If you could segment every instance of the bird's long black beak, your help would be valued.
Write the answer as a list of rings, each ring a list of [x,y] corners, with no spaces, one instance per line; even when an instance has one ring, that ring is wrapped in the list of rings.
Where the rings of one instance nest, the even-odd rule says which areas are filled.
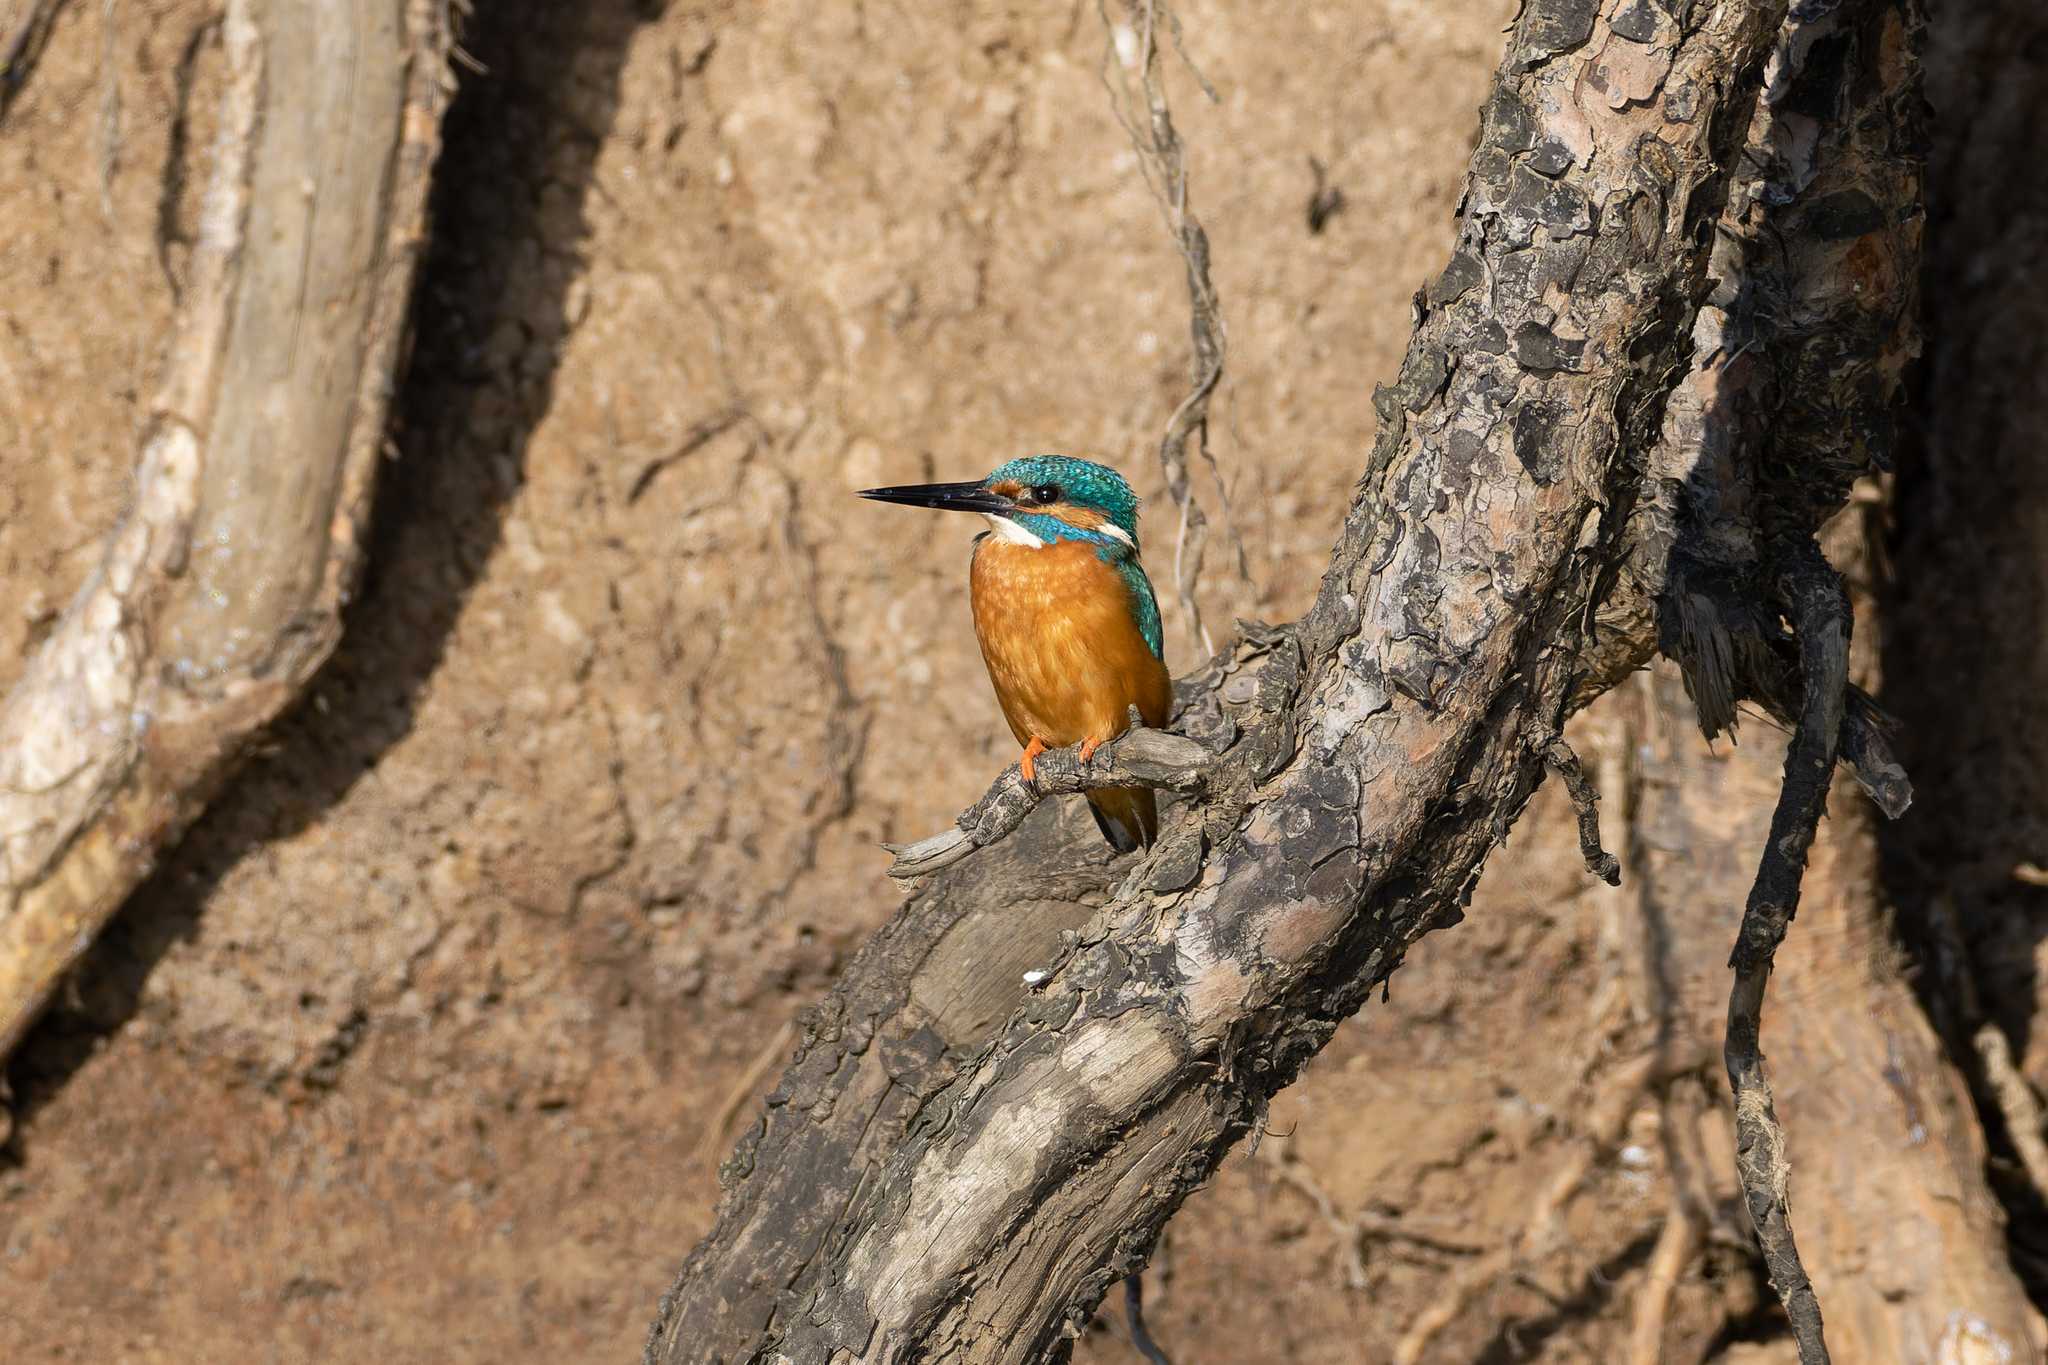
[[[1005,514],[1016,510],[1017,504],[1013,499],[990,491],[977,481],[920,485],[864,490],[857,495],[868,499],[914,506],[991,514]]]

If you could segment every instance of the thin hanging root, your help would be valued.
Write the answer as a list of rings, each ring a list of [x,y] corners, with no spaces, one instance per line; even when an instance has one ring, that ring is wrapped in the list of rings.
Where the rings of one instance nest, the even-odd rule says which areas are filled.
[[[1178,20],[1165,0],[1123,0],[1134,26],[1120,33],[1110,18],[1106,0],[1096,0],[1106,39],[1102,73],[1116,118],[1131,139],[1143,178],[1155,196],[1184,264],[1191,308],[1191,391],[1171,415],[1157,451],[1168,490],[1178,511],[1173,578],[1175,600],[1186,622],[1190,642],[1205,658],[1215,654],[1215,645],[1203,622],[1196,595],[1209,535],[1208,520],[1193,490],[1186,447],[1191,439],[1216,478],[1226,534],[1237,552],[1240,574],[1248,580],[1247,561],[1227,491],[1208,444],[1208,408],[1223,375],[1226,338],[1218,297],[1211,277],[1208,236],[1189,207],[1187,168],[1165,91],[1159,28],[1164,24],[1179,55],[1212,103],[1219,101],[1216,92],[1187,57]],[[1127,65],[1136,71],[1136,90],[1124,72]]]
[[[1134,1273],[1125,1278],[1127,1322],[1135,1348],[1153,1365],[1172,1365],[1171,1359],[1150,1335],[1143,1318],[1142,1289],[1142,1275]]]
[[[1762,1063],[1759,1017],[1774,955],[1795,912],[1806,859],[1826,803],[1845,706],[1851,617],[1842,584],[1811,538],[1774,545],[1782,569],[1781,587],[1792,607],[1802,675],[1802,710],[1787,754],[1783,786],[1730,963],[1736,974],[1730,995],[1724,1056],[1735,1101],[1739,1173],[1770,1279],[1787,1311],[1802,1365],[1828,1365],[1819,1304],[1798,1255],[1790,1222],[1788,1191],[1790,1169]]]

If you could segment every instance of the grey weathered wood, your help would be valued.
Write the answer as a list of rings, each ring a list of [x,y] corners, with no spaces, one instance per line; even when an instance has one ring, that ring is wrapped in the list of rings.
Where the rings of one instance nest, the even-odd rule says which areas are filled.
[[[360,563],[363,533],[425,227],[426,196],[451,83],[446,0],[232,0],[221,25],[227,75],[199,233],[160,383],[148,409],[131,510],[110,538],[101,567],[69,606],[0,709],[0,1055],[16,1043],[59,977],[195,815],[257,729],[289,704],[334,646]]]
[[[964,863],[908,904],[820,1011],[782,1088],[728,1164],[718,1226],[686,1264],[650,1335],[649,1361],[1031,1360],[1058,1354],[1114,1279],[1140,1267],[1164,1220],[1424,932],[1457,919],[1483,859],[1525,803],[1567,713],[1643,662],[1680,619],[1712,644],[1707,613],[1757,621],[1758,661],[1725,677],[1728,706],[1746,696],[1797,709],[1786,641],[1760,634],[1779,592],[1770,539],[1807,535],[1844,489],[1836,462],[1868,454],[1862,427],[1815,451],[1816,468],[1757,465],[1784,452],[1750,437],[1731,473],[1764,553],[1673,601],[1667,580],[1672,554],[1706,555],[1684,501],[1717,437],[1719,388],[1667,405],[1703,355],[1728,364],[1728,348],[1702,345],[1724,216],[1786,9],[1774,4],[1677,5],[1534,0],[1518,18],[1468,177],[1453,262],[1421,295],[1400,382],[1378,393],[1382,429],[1313,609],[1296,627],[1261,629],[1182,688],[1181,727],[1223,751],[1201,787],[997,1029],[982,1039],[926,1037],[915,1014],[886,1004],[915,995],[921,964],[884,946],[928,939],[966,897],[1020,900],[1072,854],[1023,830]],[[1806,336],[1759,337],[1789,391],[1890,398],[1893,350],[1860,389],[1838,364],[1800,371]],[[1895,276],[1867,303],[1902,319],[1910,342],[1910,285]],[[1916,205],[1890,203],[1879,226],[1895,228]]]
[[[962,861],[976,851],[1010,836],[1044,796],[1104,788],[1139,787],[1184,793],[1197,792],[1205,782],[1215,757],[1208,749],[1182,735],[1142,727],[1142,722],[1083,761],[1078,744],[1040,755],[1032,782],[1023,778],[1020,765],[1011,765],[976,805],[961,814],[953,828],[908,846],[888,846],[896,856],[888,872],[902,889],[909,890],[916,880]]]

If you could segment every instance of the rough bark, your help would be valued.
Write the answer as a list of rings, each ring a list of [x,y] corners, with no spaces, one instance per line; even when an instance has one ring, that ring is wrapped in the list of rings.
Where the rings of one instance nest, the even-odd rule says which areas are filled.
[[[1800,709],[1799,658],[1784,577],[1883,441],[1885,411],[1913,345],[1910,270],[1917,245],[1917,15],[1901,4],[1843,6],[1860,39],[1810,63],[1813,16],[1763,4],[1661,8],[1533,4],[1519,18],[1471,168],[1453,262],[1415,302],[1415,330],[1399,384],[1380,393],[1381,433],[1314,609],[1296,626],[1260,629],[1184,687],[1179,727],[1220,754],[1204,787],[1096,913],[1025,979],[990,981],[1015,1007],[991,1036],[945,1031],[908,1006],[929,968],[920,959],[870,952],[807,1031],[794,1068],[728,1166],[719,1226],[685,1267],[654,1328],[649,1360],[1034,1359],[1061,1348],[1114,1279],[1140,1266],[1167,1216],[1424,932],[1457,919],[1482,861],[1528,799],[1568,713],[1664,644],[1685,666],[1710,734],[1746,696],[1783,715]],[[888,941],[938,941],[928,922],[968,897],[1005,892],[986,854],[904,908]],[[1808,125],[1786,194],[1743,193],[1790,114]],[[1858,197],[1842,231],[1812,225],[1814,183]],[[1883,737],[1860,711],[1855,753],[1883,780]],[[1790,111],[1756,101],[1770,64],[1773,89],[1814,96]],[[1015,895],[1062,858],[1034,847]],[[1706,371],[1707,393],[1666,409],[1666,394]],[[1836,727],[1824,708],[1816,729],[1830,766]],[[1765,889],[1789,920],[1796,888]],[[1877,267],[1839,269],[1852,248]]]
[[[870,982],[871,952],[807,1032],[796,1066],[734,1158],[719,1227],[684,1270],[649,1343],[651,1360],[1037,1358],[1072,1333],[1113,1279],[1138,1267],[1164,1220],[1424,931],[1456,919],[1482,859],[1526,801],[1577,687],[1599,585],[1624,553],[1621,533],[1664,387],[1682,365],[1711,235],[1783,11],[1771,5],[1700,6],[1629,36],[1591,6],[1534,5],[1519,20],[1475,156],[1454,263],[1423,296],[1401,383],[1381,395],[1382,432],[1313,611],[1298,626],[1264,633],[1213,668],[1183,728],[1224,742],[1212,797],[1179,817],[992,1036],[970,1054],[914,1015],[848,1006],[913,993],[916,970]],[[971,866],[900,915],[891,935],[911,936],[980,869]],[[891,1076],[884,1039],[918,1058]]]
[[[16,1043],[59,977],[192,819],[259,729],[289,704],[334,647],[360,566],[364,531],[425,223],[426,196],[448,93],[449,18],[442,0],[387,0],[368,6],[321,0],[235,0],[221,23],[226,73],[203,216],[158,389],[147,410],[130,513],[110,538],[101,567],[63,614],[0,711],[0,1054]]]

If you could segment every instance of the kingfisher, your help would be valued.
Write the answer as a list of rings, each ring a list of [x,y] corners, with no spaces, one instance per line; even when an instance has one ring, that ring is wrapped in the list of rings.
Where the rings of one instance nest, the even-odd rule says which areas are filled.
[[[1138,499],[1118,471],[1073,457],[1042,456],[1010,460],[979,481],[868,489],[859,496],[880,501],[981,514],[991,528],[975,537],[970,576],[973,618],[983,658],[1008,725],[1023,748],[1021,775],[1034,781],[1034,758],[1049,749],[1080,743],[1084,762],[1103,743],[1128,729],[1133,705],[1148,727],[1163,728],[1170,716],[1173,686],[1163,661],[1161,622],[1154,592],[1140,561],[1136,525]],[[1152,844],[1157,828],[1156,800],[1149,789],[1089,789],[1085,794],[1102,835],[1119,854]]]

